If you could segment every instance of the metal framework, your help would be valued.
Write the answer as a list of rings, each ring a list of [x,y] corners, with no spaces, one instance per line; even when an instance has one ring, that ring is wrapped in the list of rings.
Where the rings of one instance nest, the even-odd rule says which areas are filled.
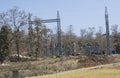
[[[29,44],[30,44],[29,47],[29,54],[30,56],[33,51],[33,47],[32,42],[33,41],[31,33],[29,32]],[[31,14],[29,14],[28,18],[29,30],[30,32],[31,27],[32,29],[31,18]]]
[[[60,18],[59,11],[57,11],[57,18],[55,19],[53,19],[41,20],[42,23],[50,23],[57,22],[57,32],[58,38],[57,47],[59,55],[62,55],[62,51],[61,48],[62,50],[61,39],[61,23]],[[33,23],[33,21],[31,21],[31,17],[29,17],[29,26],[30,28]]]
[[[109,29],[109,23],[108,14],[107,7],[105,7],[105,18],[106,30],[106,39],[107,43],[106,47],[107,45],[107,50],[106,55],[112,54],[110,52],[110,42]]]

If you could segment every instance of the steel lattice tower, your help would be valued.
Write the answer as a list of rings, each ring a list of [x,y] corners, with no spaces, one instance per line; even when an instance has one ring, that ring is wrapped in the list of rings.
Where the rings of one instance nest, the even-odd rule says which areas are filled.
[[[57,22],[57,51],[58,53],[56,54],[61,55],[62,55],[62,51],[61,38],[61,23],[60,18],[59,11],[57,11],[57,18],[55,19],[51,19],[41,20],[42,23],[48,23]],[[28,21],[29,19],[28,24],[29,22],[29,26],[30,28],[32,24],[35,24],[33,23],[35,22],[31,21],[31,16],[29,15]]]
[[[62,55],[62,51],[60,50],[62,50],[61,39],[61,29],[60,18],[59,11],[57,11],[57,30],[58,38],[58,42],[57,46],[58,46],[59,55]]]
[[[106,30],[106,39],[107,43],[106,47],[107,45],[107,50],[106,55],[109,55],[110,53],[110,42],[109,29],[109,23],[108,14],[107,7],[105,7],[105,18]]]
[[[33,47],[32,42],[33,41],[31,33],[30,32],[32,31],[30,31],[32,27],[31,18],[32,15],[29,13],[28,18],[29,30],[29,44],[30,44],[29,48],[29,52],[30,56],[33,51]]]

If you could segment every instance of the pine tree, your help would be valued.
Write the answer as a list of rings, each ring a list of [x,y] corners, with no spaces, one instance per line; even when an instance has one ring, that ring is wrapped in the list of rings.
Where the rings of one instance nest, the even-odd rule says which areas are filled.
[[[9,54],[9,42],[10,44],[8,36],[9,34],[9,28],[6,26],[2,26],[0,33],[0,60],[2,64],[3,62]]]

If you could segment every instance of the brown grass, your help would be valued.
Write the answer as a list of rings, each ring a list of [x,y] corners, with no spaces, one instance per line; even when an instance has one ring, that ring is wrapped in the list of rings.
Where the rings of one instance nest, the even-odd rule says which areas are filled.
[[[28,76],[26,77],[41,75],[53,74],[56,73],[70,70],[77,69],[85,67],[88,67],[102,64],[109,63],[109,62],[109,61],[108,59],[107,61],[107,57],[103,56],[87,56],[89,57],[85,56],[76,56],[72,57],[59,57],[61,58],[55,57],[51,58],[51,57],[40,58],[39,57],[37,61],[33,61],[19,62],[6,62],[11,65],[9,66],[1,66],[0,64],[0,78],[5,74],[10,75],[11,77],[12,72],[11,74],[12,70],[14,70],[18,69],[20,73],[21,78],[22,77],[24,77]],[[112,57],[112,59],[110,55],[109,59],[112,60],[112,62],[110,62],[110,63],[113,63],[116,56],[113,56]],[[118,61],[118,58],[117,61],[114,62],[120,61],[120,58]],[[114,60],[113,58],[114,57]]]

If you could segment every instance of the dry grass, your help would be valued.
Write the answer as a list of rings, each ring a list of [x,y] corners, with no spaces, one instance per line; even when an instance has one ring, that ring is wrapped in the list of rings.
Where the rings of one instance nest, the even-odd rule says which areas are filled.
[[[77,56],[73,57],[75,56],[72,56],[68,57],[55,57],[51,58],[51,57],[38,58],[38,60],[37,61],[33,61],[19,62],[5,62],[11,66],[1,66],[0,64],[0,78],[5,78],[2,76],[7,75],[12,76],[12,70],[14,70],[18,69],[20,73],[20,78],[23,77],[21,78],[25,77],[38,76],[50,74],[58,73],[60,72],[72,70],[81,68],[86,67],[94,66],[103,64],[110,63],[108,61],[107,63],[107,57],[103,56],[79,56],[75,57]],[[111,64],[112,62],[113,63],[116,58],[116,56],[112,56],[112,58],[110,55],[109,59],[112,60],[114,61],[110,62]],[[116,59],[118,60],[114,62],[119,62],[120,60],[119,58]],[[76,72],[75,76],[77,74]],[[118,69],[117,67],[116,69]],[[66,78],[68,78],[67,76]],[[118,56],[119,57],[120,55]]]
[[[51,74],[63,71],[74,69],[76,69],[78,65],[77,66],[77,62],[76,59],[68,57],[57,58],[53,58],[47,57],[49,58],[45,57],[47,58],[38,58],[38,59],[37,61],[33,61],[19,62],[7,62],[7,64],[11,65],[9,66],[1,66],[0,64],[0,78],[4,78],[1,76],[4,76],[6,74],[11,76],[12,72],[12,70],[17,70],[15,69],[19,70],[20,74],[22,77],[29,76],[33,76],[42,75]]]
[[[61,73],[50,75],[41,76],[31,77],[29,78],[120,78],[120,70],[115,69],[111,69],[106,68],[102,69],[98,69],[90,70],[85,70],[79,71],[81,70],[68,72],[62,73]]]

